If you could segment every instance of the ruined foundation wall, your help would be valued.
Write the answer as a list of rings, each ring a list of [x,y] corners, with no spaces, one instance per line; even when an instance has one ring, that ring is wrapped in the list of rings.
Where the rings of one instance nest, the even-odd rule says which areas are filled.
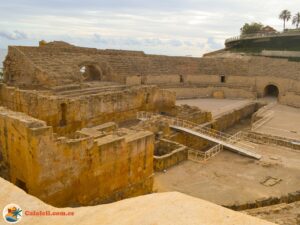
[[[250,103],[243,106],[220,115],[216,118],[210,123],[206,126],[211,126],[211,128],[221,131],[223,131],[229,128],[235,124],[239,121],[246,118],[251,116],[258,108],[258,107],[257,103]]]
[[[179,144],[178,143],[167,140],[159,140],[161,141],[157,144],[156,149],[158,148],[162,148],[165,153],[166,154],[158,155],[155,152],[154,159],[154,170],[157,171],[162,171],[176,165],[185,160],[187,160],[187,147]]]
[[[48,125],[53,127],[54,131],[60,134],[66,134],[80,129],[87,126],[91,126],[112,121],[119,122],[130,119],[135,119],[137,111],[152,111],[156,112],[163,111],[167,111],[173,108],[175,104],[175,94],[166,90],[161,90],[156,87],[149,86],[129,88],[123,91],[114,91],[95,94],[88,96],[81,96],[74,98],[68,98],[61,96],[57,96],[42,92],[21,90],[17,88],[7,86],[4,84],[0,84],[0,104],[13,110],[23,112],[35,118],[45,121]],[[65,107],[64,116],[62,110],[62,103]]]
[[[48,203],[57,206],[66,206],[89,205],[110,202],[124,198],[152,192],[152,185],[154,138],[151,132],[144,131],[138,132],[134,135],[128,135],[118,137],[114,136],[96,140],[92,138],[71,139],[63,138],[56,138],[51,127],[47,127],[44,122],[25,115],[21,113],[17,113],[0,107],[0,151],[3,159],[9,167],[10,180],[14,183],[27,191],[28,193],[38,197]]]

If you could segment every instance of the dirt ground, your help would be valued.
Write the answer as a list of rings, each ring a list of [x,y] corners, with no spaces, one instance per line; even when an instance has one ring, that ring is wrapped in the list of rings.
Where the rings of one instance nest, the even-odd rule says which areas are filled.
[[[254,131],[264,133],[295,139],[296,139],[300,140],[300,109],[278,104],[275,104],[277,105],[269,110],[269,111],[273,111],[274,113],[271,119],[259,128]]]
[[[289,149],[276,146],[258,145],[255,151],[263,156],[261,160],[257,161],[231,152],[225,149],[215,157],[204,163],[198,163],[187,160],[176,166],[171,168],[164,173],[156,173],[155,177],[154,188],[157,192],[173,191],[177,191],[207,200],[218,204],[227,205],[235,203],[243,203],[247,201],[258,199],[263,197],[278,196],[295,191],[300,190],[300,153]],[[265,186],[260,183],[269,176],[283,180],[273,186]]]
[[[212,116],[214,117],[224,112],[226,112],[246,104],[252,101],[253,100],[237,99],[225,99],[205,98],[199,98],[197,99],[192,99],[176,100],[176,105],[181,105],[186,104],[192,106],[196,106],[203,110],[209,111],[212,112]]]

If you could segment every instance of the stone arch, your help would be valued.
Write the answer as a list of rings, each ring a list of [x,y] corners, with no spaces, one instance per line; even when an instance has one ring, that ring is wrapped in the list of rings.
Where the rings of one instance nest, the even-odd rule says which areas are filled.
[[[279,94],[279,89],[277,85],[273,84],[267,84],[269,85],[265,86],[264,91],[264,97],[274,97],[278,98]]]
[[[90,81],[101,80],[103,79],[102,74],[101,67],[100,69],[97,65],[89,64],[85,65],[85,64],[80,66],[81,79],[85,81]]]
[[[82,62],[79,66],[79,70],[82,82],[83,81],[107,81],[111,80],[111,69],[108,64],[109,63],[103,62],[93,62],[85,61],[87,62]]]

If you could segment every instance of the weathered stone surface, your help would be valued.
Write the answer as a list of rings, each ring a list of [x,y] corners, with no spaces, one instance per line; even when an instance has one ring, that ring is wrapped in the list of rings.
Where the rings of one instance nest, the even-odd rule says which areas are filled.
[[[139,195],[152,192],[152,186],[154,138],[152,133],[147,131],[139,131],[123,130],[119,133],[106,134],[101,137],[87,135],[84,137],[72,139],[66,138],[56,138],[51,128],[43,122],[23,114],[0,108],[0,144],[3,161],[9,165],[9,176],[12,183],[18,185],[29,193],[53,205],[60,206],[93,205],[93,204],[110,202],[133,196]],[[34,123],[36,127],[31,127]]]
[[[30,224],[51,225],[56,224],[67,225],[71,224],[86,225],[94,224],[117,225],[146,225],[161,224],[184,225],[200,224],[213,225],[239,225],[243,224],[252,225],[273,225],[275,224],[248,215],[230,210],[206,201],[176,192],[171,192],[147,195],[120,201],[115,203],[88,207],[70,208],[56,208],[46,204],[32,196],[25,193],[10,183],[0,178],[0,208],[4,208],[6,204],[13,203],[20,205],[24,213],[28,210],[33,211],[68,212],[73,212],[75,216],[26,216],[24,215],[20,223],[25,225]]]

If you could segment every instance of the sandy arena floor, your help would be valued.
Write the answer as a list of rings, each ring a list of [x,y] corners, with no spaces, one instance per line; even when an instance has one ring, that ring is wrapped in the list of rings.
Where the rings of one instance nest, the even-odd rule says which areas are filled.
[[[186,161],[176,166],[171,168],[164,173],[156,173],[155,178],[154,190],[161,192],[174,190],[217,203],[222,205],[231,204],[236,202],[243,203],[250,200],[258,199],[262,197],[279,196],[291,192],[299,190],[300,186],[300,153],[294,151],[276,146],[259,145],[255,152],[262,154],[263,158],[259,161],[253,160],[249,158],[224,150],[215,157],[205,163],[197,163],[190,161]],[[260,184],[267,176],[282,179],[281,182],[271,187]]]
[[[262,126],[255,130],[257,132],[270,134],[274,135],[279,136],[296,139],[300,140],[300,109],[278,104],[277,105],[269,110],[274,112],[273,117],[266,123],[262,125]]]

